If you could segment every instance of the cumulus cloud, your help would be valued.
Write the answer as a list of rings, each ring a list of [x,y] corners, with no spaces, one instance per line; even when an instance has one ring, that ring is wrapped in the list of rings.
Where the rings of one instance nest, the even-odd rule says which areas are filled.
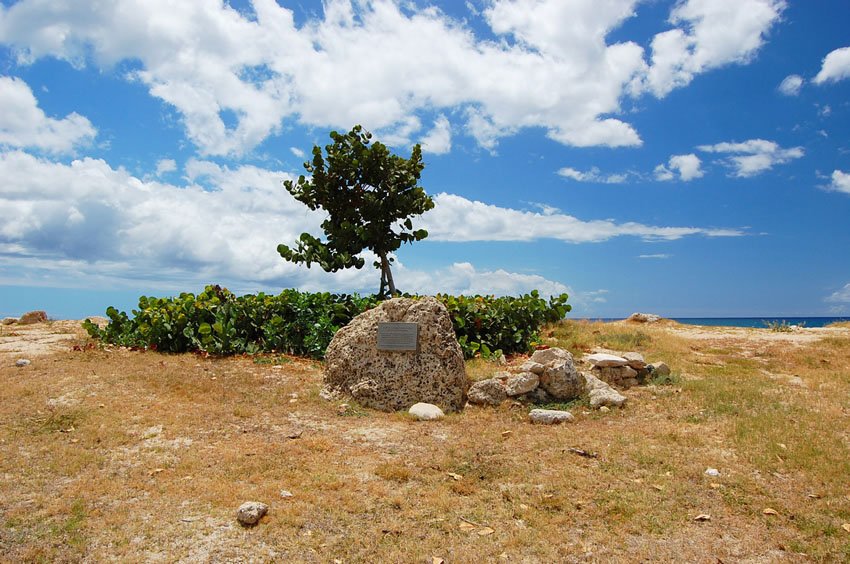
[[[553,239],[571,243],[602,242],[618,236],[633,236],[648,240],[673,240],[695,235],[712,236],[739,236],[744,234],[738,229],[717,229],[690,227],[673,227],[651,226],[635,222],[617,223],[611,220],[600,220],[584,221],[570,215],[554,212],[551,208],[543,212],[533,212],[501,207],[467,199],[457,195],[442,193],[435,196],[435,208],[422,217],[422,222],[429,233],[429,241],[531,241],[541,239]]]
[[[824,58],[821,69],[814,79],[815,84],[822,84],[826,82],[836,82],[850,77],[850,47],[842,47],[831,52]]]
[[[644,81],[638,86],[649,90],[658,97],[663,97],[675,88],[689,84],[697,74],[729,64],[749,62],[763,44],[768,32],[779,19],[787,4],[784,0],[687,0],[678,2],[672,11],[669,20],[676,28],[655,35],[651,41],[652,56]]]
[[[162,159],[157,162],[156,167],[156,176],[158,177],[164,174],[176,171],[177,169],[176,161],[172,159]]]
[[[297,147],[290,147],[290,152],[295,156],[299,158],[304,158],[306,154],[303,150]]]
[[[779,92],[787,96],[798,96],[805,81],[800,75],[792,74],[783,79],[778,88]]]
[[[795,147],[787,149],[781,148],[776,142],[760,139],[753,139],[743,142],[725,142],[712,145],[702,145],[697,148],[702,151],[713,153],[724,153],[734,155],[728,158],[727,162],[734,170],[734,175],[738,177],[751,177],[771,169],[776,165],[786,163],[804,156],[804,151],[802,147]]]
[[[609,184],[616,184],[623,183],[628,179],[628,174],[602,174],[597,167],[592,167],[589,171],[583,172],[570,167],[563,167],[557,171],[557,175],[580,182],[602,183]]]
[[[850,194],[850,173],[847,173],[840,170],[834,170],[831,177],[831,183],[828,188],[831,190]]]
[[[610,32],[634,15],[638,0],[490,0],[483,11],[471,15],[491,28],[478,34],[469,22],[456,20],[435,7],[385,0],[329,0],[323,4],[323,14],[296,24],[294,12],[272,0],[253,0],[244,13],[219,0],[75,2],[21,0],[0,11],[0,41],[12,47],[22,65],[52,55],[79,67],[92,63],[106,69],[127,60],[134,70],[126,75],[180,112],[188,137],[204,155],[242,155],[281,130],[288,120],[312,126],[346,128],[359,122],[383,139],[427,140],[431,151],[448,150],[450,124],[469,134],[485,149],[494,151],[499,139],[527,128],[542,128],[556,142],[577,146],[640,146],[640,134],[620,116],[622,96],[651,90],[657,97],[689,82],[696,74],[725,64],[746,62],[755,54],[786,4],[779,0],[691,0],[677,3],[670,14],[671,29],[655,36],[650,65],[643,48],[633,41],[607,42]],[[421,130],[435,111],[439,116],[429,132]],[[450,114],[463,122],[448,124]]]
[[[218,281],[234,280],[245,286],[253,283],[309,289],[330,288],[374,291],[375,272],[350,270],[333,275],[283,261],[274,250],[279,242],[294,242],[303,231],[319,235],[324,213],[310,211],[290,196],[280,183],[291,177],[288,173],[245,165],[231,168],[205,160],[192,159],[184,166],[185,184],[178,185],[135,176],[100,159],[84,158],[63,164],[17,150],[0,153],[0,255],[2,264],[15,264],[14,270],[38,269],[47,273],[63,272],[91,278],[99,276],[123,280]],[[663,227],[610,221],[583,221],[549,208],[544,214],[494,206],[447,194],[435,196],[436,208],[415,221],[430,232],[429,241],[530,241],[547,238],[576,243],[602,241],[619,236],[670,240],[692,235],[719,236],[741,235],[740,231],[682,227]],[[542,286],[543,280],[498,271],[469,274],[469,267],[453,269],[458,288],[482,289]],[[410,274],[409,286],[420,276],[422,286],[434,278],[434,273]]]
[[[448,119],[444,115],[440,115],[434,123],[434,125],[430,132],[421,139],[423,153],[444,154],[449,152],[452,146],[451,125]]]
[[[678,173],[681,181],[688,181],[703,177],[705,172],[701,170],[701,160],[694,154],[687,154],[685,155],[675,155],[670,157],[667,165],[660,164],[654,169],[654,173],[657,180],[662,181],[669,181],[675,179],[675,173]]]
[[[75,147],[89,142],[96,136],[96,130],[88,119],[76,113],[72,113],[61,119],[49,118],[39,106],[37,101],[30,88],[24,81],[16,77],[0,76],[0,145],[19,148],[33,148],[55,153],[67,153],[73,151]]]

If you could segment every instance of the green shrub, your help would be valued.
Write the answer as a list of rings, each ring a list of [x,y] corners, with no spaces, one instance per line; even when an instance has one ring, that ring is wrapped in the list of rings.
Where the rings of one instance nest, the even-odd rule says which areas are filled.
[[[111,344],[169,352],[202,351],[218,355],[266,352],[274,352],[321,358],[336,331],[357,315],[377,305],[380,301],[371,296],[305,292],[289,289],[276,296],[263,294],[238,296],[219,286],[207,286],[201,294],[183,293],[176,297],[165,298],[141,297],[132,318],[112,307],[106,309],[110,322],[103,330],[86,319],[84,326],[91,336]],[[528,352],[537,342],[539,329],[543,324],[559,321],[570,309],[566,294],[545,300],[534,291],[521,297],[459,296],[438,295],[437,299],[447,307],[464,354],[468,358],[479,354],[484,357],[497,356],[502,353]]]

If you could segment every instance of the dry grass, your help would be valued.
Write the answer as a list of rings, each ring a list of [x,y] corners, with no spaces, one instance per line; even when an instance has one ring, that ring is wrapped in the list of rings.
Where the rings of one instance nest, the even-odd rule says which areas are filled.
[[[850,559],[850,499],[846,481],[850,473],[850,336],[840,331],[817,342],[754,341],[718,332],[715,339],[690,340],[663,327],[572,322],[551,329],[548,339],[577,353],[598,346],[642,351],[649,361],[664,360],[674,369],[676,384],[629,390],[629,407],[603,414],[575,406],[576,423],[558,427],[531,426],[526,420],[526,408],[469,409],[438,422],[418,423],[403,414],[387,414],[319,399],[321,372],[318,364],[286,357],[217,359],[115,350],[84,350],[34,358],[31,366],[17,369],[4,359],[0,379],[0,561],[158,561],[429,562],[434,555],[450,562],[674,561],[707,562],[840,561]],[[235,523],[235,509],[245,500],[265,501],[272,509],[257,527],[245,530]],[[499,367],[478,361],[469,370],[478,380]],[[708,467],[720,469],[720,477],[705,476]],[[694,521],[699,514],[710,514],[710,521]],[[571,447],[597,455],[580,457]]]

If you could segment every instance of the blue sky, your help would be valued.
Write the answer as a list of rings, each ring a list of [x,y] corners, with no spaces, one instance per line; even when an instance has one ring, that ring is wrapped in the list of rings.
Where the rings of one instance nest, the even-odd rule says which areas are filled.
[[[374,292],[380,275],[370,268],[330,274],[284,262],[274,250],[306,230],[318,235],[322,217],[290,198],[281,181],[301,174],[303,157],[333,129],[345,131],[359,122],[401,155],[422,142],[426,164],[421,182],[437,205],[415,223],[430,230],[428,240],[400,249],[393,275],[400,290],[425,293],[569,293],[575,316],[614,317],[645,310],[671,317],[850,315],[850,32],[847,0],[813,2],[773,0],[473,0],[462,2],[207,0],[162,1],[2,0],[0,15],[0,316],[45,307],[54,318],[101,314],[109,304],[130,309],[140,294],[167,295],[217,282],[237,292],[276,291],[288,287],[316,290]]]

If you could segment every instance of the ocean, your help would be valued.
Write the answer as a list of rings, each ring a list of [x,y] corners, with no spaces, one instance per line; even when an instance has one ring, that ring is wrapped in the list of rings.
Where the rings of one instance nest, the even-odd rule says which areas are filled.
[[[780,324],[795,325],[801,327],[812,328],[823,327],[832,323],[850,321],[850,317],[715,317],[705,318],[669,318],[683,324],[693,325],[739,327],[760,328],[766,328],[773,324]],[[622,320],[622,318],[604,318],[596,320],[605,321],[615,321]]]

